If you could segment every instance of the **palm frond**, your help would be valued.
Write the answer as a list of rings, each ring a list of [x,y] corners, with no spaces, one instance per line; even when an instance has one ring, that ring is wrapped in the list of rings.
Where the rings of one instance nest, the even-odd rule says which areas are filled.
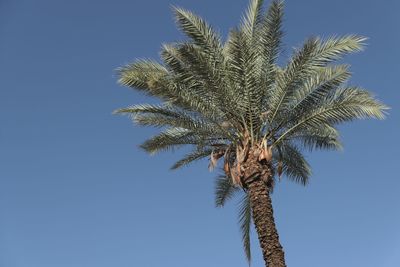
[[[215,64],[215,63],[210,55],[198,49],[198,47],[190,43],[186,43],[179,46],[179,52],[180,56],[187,66],[187,70],[201,85],[199,88],[201,94],[205,97],[215,106],[219,108],[226,119],[237,119],[237,111],[234,98],[232,96],[229,86],[227,86],[225,78],[225,70],[223,64]]]
[[[385,111],[389,108],[377,100],[367,91],[356,87],[349,87],[337,90],[320,101],[319,105],[311,111],[305,114],[298,120],[293,121],[291,127],[286,130],[277,140],[275,143],[277,144],[294,133],[308,127],[317,127],[322,124],[336,124],[357,119],[371,118],[384,119],[385,115]]]
[[[249,37],[247,38],[252,38],[256,30],[256,28],[260,23],[262,19],[262,12],[263,0],[250,0],[250,3],[248,8],[242,20],[241,30]]]
[[[242,197],[239,202],[238,217],[239,224],[242,237],[243,246],[246,257],[250,265],[251,258],[250,237],[251,221],[252,223],[251,214],[251,209],[249,195],[245,192],[243,192]],[[219,175],[216,180],[215,195],[215,202],[217,207],[223,207],[227,201],[234,197],[237,193],[241,192],[240,188],[233,185],[230,178],[224,175]]]
[[[144,142],[140,147],[150,154],[154,154],[158,152],[163,151],[170,150],[185,145],[202,145],[207,142],[204,138],[196,135],[191,131],[185,129],[179,128],[169,128]]]
[[[240,228],[242,236],[243,247],[245,252],[245,254],[249,264],[250,264],[251,260],[251,242],[250,238],[251,228],[252,217],[251,210],[250,199],[249,194],[245,193],[242,198],[239,204],[238,216]]]
[[[281,162],[283,163],[283,173],[288,179],[303,185],[307,184],[311,175],[311,170],[310,166],[298,148],[294,145],[288,141],[286,141],[275,147],[274,155],[274,159],[276,163]]]
[[[303,147],[308,149],[311,151],[317,149],[338,150],[342,150],[342,145],[339,136],[339,132],[333,127],[327,124],[322,124],[318,127],[310,127],[306,128],[302,131],[298,132],[292,136],[292,139],[301,143]]]
[[[216,69],[212,68],[205,54],[200,52],[193,46],[189,44],[180,44],[178,45],[164,45],[161,54],[161,56],[167,68],[172,74],[169,82],[171,91],[175,93],[175,99],[172,99],[171,103],[178,105],[188,110],[194,110],[209,118],[209,119],[226,117],[226,115],[220,108],[225,106],[220,101],[224,91],[223,89],[218,95],[218,89],[223,88],[220,74],[216,74]],[[219,84],[218,88],[215,84]]]
[[[261,124],[260,115],[261,104],[262,98],[262,94],[260,94],[259,79],[261,69],[257,55],[257,50],[251,48],[251,46],[248,41],[248,37],[246,37],[242,31],[232,30],[229,37],[225,50],[227,61],[228,77],[232,82],[233,90],[238,90],[238,112],[242,113],[247,129],[251,132],[252,137],[258,135],[258,131]]]
[[[193,95],[195,95],[204,102],[208,102],[213,96],[210,92],[211,89],[204,86],[207,81],[209,80],[207,76],[210,69],[208,65],[209,62],[203,58],[201,53],[195,48],[189,44],[184,44],[170,45],[164,44],[161,54],[163,60],[167,67],[174,75],[173,75],[175,82],[183,88],[189,88]],[[191,52],[187,50],[191,48]]]
[[[174,107],[170,105],[166,105],[146,104],[137,104],[139,105],[135,105],[124,108],[118,109],[114,111],[114,114],[136,114],[140,113],[151,114],[156,114],[166,116],[175,117],[179,117],[180,115],[178,110]]]
[[[282,75],[277,76],[277,84],[276,89],[271,92],[271,105],[272,115],[269,121],[273,122],[278,113],[287,109],[287,106],[297,89],[309,76],[314,74],[319,67],[323,67],[327,64],[333,61],[341,58],[348,53],[355,52],[362,50],[363,44],[366,38],[353,35],[341,37],[340,38],[334,37],[329,38],[325,41],[318,38],[310,38],[305,44],[302,49],[298,51],[282,73]]]
[[[216,207],[222,207],[225,205],[226,201],[230,199],[239,191],[239,187],[235,187],[232,183],[230,178],[225,175],[220,175],[216,178],[215,187],[215,203]]]
[[[119,77],[118,83],[122,85],[134,88],[140,90],[145,91],[151,95],[154,88],[157,83],[163,78],[168,75],[166,68],[155,61],[151,60],[139,60],[134,63],[127,65],[116,70]]]
[[[260,57],[262,58],[262,62],[261,85],[263,89],[261,93],[262,93],[264,102],[262,103],[263,111],[268,110],[269,102],[267,97],[270,95],[269,91],[273,89],[273,86],[275,82],[276,73],[276,69],[275,62],[279,54],[280,45],[283,34],[282,28],[283,10],[283,2],[279,0],[274,0],[271,4],[262,22],[257,38],[259,38],[260,46]]]
[[[317,39],[313,38],[309,38],[304,45],[301,50],[299,50],[282,72],[280,72],[276,78],[276,85],[273,90],[268,91],[269,95],[267,97],[269,100],[269,106],[271,113],[270,119],[269,120],[271,125],[273,123],[277,115],[283,108],[292,95],[296,91],[293,89],[297,87],[301,84],[304,77],[308,72],[310,68],[310,62],[313,55],[318,48],[318,44]]]
[[[202,18],[196,15],[192,12],[182,8],[174,7],[174,10],[177,23],[179,27],[188,37],[192,39],[195,44],[201,47],[205,53],[212,54],[215,58],[219,58],[222,53],[222,47],[219,35],[213,30],[211,26],[206,23]]]
[[[223,138],[229,138],[230,134],[222,127],[195,114],[176,109],[175,107],[168,105],[151,105],[149,104],[145,105],[137,105],[115,111],[115,113],[124,114],[131,114],[134,122],[139,125],[161,127],[168,126],[175,127],[192,131],[198,134],[206,135]]]
[[[179,75],[174,75],[168,67],[167,68],[154,61],[148,60],[140,60],[134,63],[124,66],[118,70],[120,84],[134,88],[138,90],[143,91],[149,95],[157,97],[164,101],[171,103],[184,109],[197,111],[206,114],[212,114],[212,118],[218,112],[215,107],[208,103],[202,94],[193,89],[199,88],[200,84],[188,75],[182,78],[183,69],[179,71]],[[166,46],[162,54],[169,60],[165,60],[176,68],[178,68],[179,63],[177,58],[175,58],[175,65],[172,63],[174,56],[172,48]]]
[[[347,65],[340,65],[338,66],[318,68],[315,73],[308,78],[293,95],[286,112],[282,112],[275,117],[280,120],[276,129],[277,130],[289,121],[295,120],[303,114],[312,109],[319,104],[320,100],[335,90],[349,78],[350,76]]]
[[[352,35],[348,35],[340,37],[333,36],[325,40],[319,40],[319,45],[317,50],[314,55],[315,65],[320,66],[324,66],[328,63],[341,59],[344,56],[350,53],[358,52],[362,51],[364,46],[364,41],[368,39],[362,36]]]
[[[173,170],[181,168],[188,165],[189,164],[193,163],[193,162],[204,158],[208,156],[212,153],[213,149],[211,148],[208,148],[204,149],[197,149],[186,155],[181,159],[175,163],[174,164],[171,168]]]
[[[303,109],[308,106],[313,105],[319,101],[323,97],[325,97],[328,92],[332,91],[342,84],[350,78],[350,72],[348,71],[349,65],[338,65],[340,66],[325,67],[316,69],[315,74],[311,76],[305,81],[304,85],[299,88],[295,93],[292,102],[289,107],[289,109],[297,110],[298,109]]]
[[[174,44],[163,44],[161,50],[160,55],[168,70],[170,72],[174,74],[179,76],[186,75],[186,71],[185,68],[184,63],[180,57],[179,52],[177,48],[177,44],[173,45]]]
[[[228,38],[224,46],[224,55],[226,59],[226,71],[228,78],[231,93],[233,94],[233,99],[237,102],[237,106],[240,114],[245,114],[246,106],[244,98],[244,89],[242,79],[243,81],[244,71],[243,66],[244,56],[242,48],[243,44],[243,37],[241,33],[236,29],[230,31]]]

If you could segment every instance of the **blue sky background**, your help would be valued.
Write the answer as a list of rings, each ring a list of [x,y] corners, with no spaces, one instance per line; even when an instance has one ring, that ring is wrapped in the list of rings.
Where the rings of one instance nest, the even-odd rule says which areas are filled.
[[[127,118],[111,115],[114,109],[150,100],[138,93],[116,85],[115,69],[138,58],[157,58],[161,43],[177,41],[183,37],[175,28],[169,4],[182,6],[199,13],[224,34],[238,23],[248,0],[170,0],[137,1],[133,0],[96,1],[26,0],[0,0],[0,267],[155,267],[159,266],[196,267],[246,266],[236,218],[237,205],[233,202],[224,209],[215,209],[213,201],[214,173],[208,173],[205,161],[180,171],[171,172],[167,169],[181,153],[163,154],[151,157],[136,147],[148,136],[154,134],[156,130],[134,127]],[[315,170],[310,185],[305,188],[285,181],[278,184],[273,196],[277,226],[286,252],[287,264],[292,267],[337,266],[400,267],[400,205],[399,144],[400,129],[399,48],[400,2],[396,0],[374,1],[348,0],[286,0],[284,60],[290,55],[292,47],[299,46],[307,36],[356,33],[369,37],[367,51],[345,58],[352,66],[353,76],[351,83],[367,87],[392,108],[387,121],[361,121],[341,126],[345,148],[344,152],[317,152],[307,157]],[[264,266],[253,230],[253,266]]]

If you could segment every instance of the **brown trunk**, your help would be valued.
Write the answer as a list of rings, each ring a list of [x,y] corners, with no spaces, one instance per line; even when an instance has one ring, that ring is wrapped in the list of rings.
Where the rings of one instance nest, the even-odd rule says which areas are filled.
[[[253,219],[257,232],[264,259],[267,267],[286,267],[283,249],[279,241],[279,236],[274,222],[273,211],[269,190],[262,179],[255,179],[247,183],[250,199]]]

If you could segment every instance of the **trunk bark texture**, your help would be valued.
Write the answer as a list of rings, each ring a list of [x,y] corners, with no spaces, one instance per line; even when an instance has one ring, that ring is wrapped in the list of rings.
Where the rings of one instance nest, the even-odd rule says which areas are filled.
[[[257,232],[264,259],[267,267],[286,267],[283,249],[279,241],[279,236],[274,222],[272,202],[271,201],[270,192],[265,183],[262,179],[255,179],[247,184],[250,198],[253,219]]]

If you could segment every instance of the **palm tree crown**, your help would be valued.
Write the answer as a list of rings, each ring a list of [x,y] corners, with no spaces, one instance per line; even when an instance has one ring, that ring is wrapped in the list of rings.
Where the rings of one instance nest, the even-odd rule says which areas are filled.
[[[310,177],[310,167],[301,152],[302,149],[340,149],[341,145],[336,127],[339,123],[365,118],[384,118],[386,106],[379,102],[367,91],[357,86],[346,85],[350,76],[349,65],[333,64],[345,55],[362,50],[365,38],[354,35],[326,38],[309,38],[301,48],[296,50],[286,66],[280,66],[276,63],[281,48],[283,4],[280,0],[273,1],[264,13],[262,0],[251,0],[250,5],[239,27],[231,30],[226,41],[222,42],[220,36],[202,18],[182,8],[174,8],[177,25],[189,37],[187,41],[163,45],[161,52],[162,63],[150,60],[140,60],[119,69],[119,83],[144,92],[163,101],[158,105],[142,104],[120,109],[115,113],[131,114],[134,122],[140,125],[160,127],[162,132],[146,141],[140,146],[151,154],[189,144],[193,148],[191,152],[173,165],[171,169],[177,169],[202,158],[210,157],[209,169],[216,167],[218,159],[223,159],[222,167],[224,175],[217,178],[216,195],[216,205],[221,206],[237,192],[245,192],[240,212],[240,219],[247,258],[250,259],[249,236],[251,218],[249,202],[243,177],[243,162],[249,150],[257,150],[258,159],[270,162],[271,178],[264,181],[272,188],[275,178],[283,176],[305,185]]]

